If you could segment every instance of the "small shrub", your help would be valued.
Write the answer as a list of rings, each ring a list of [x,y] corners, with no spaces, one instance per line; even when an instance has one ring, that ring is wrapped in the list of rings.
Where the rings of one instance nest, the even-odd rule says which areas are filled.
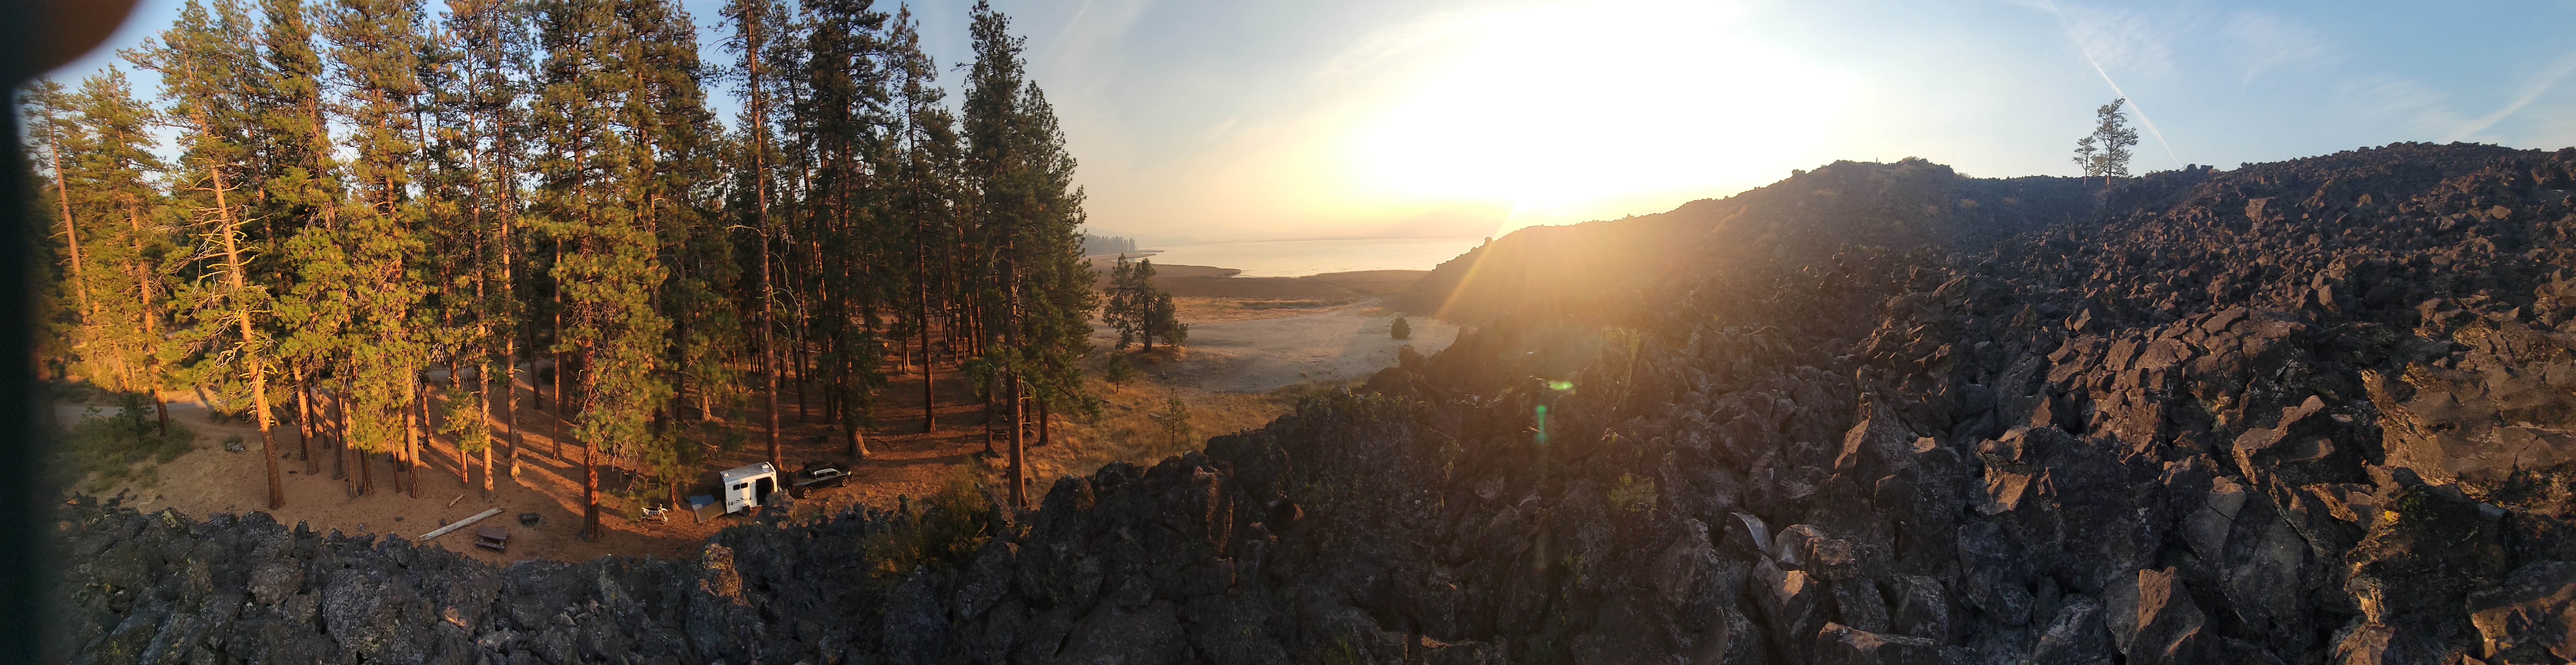
[[[1112,353],[1107,362],[1105,370],[1105,379],[1114,384],[1125,384],[1137,379],[1140,373],[1128,356],[1123,353]]]
[[[1408,321],[1405,317],[1399,316],[1394,321],[1391,326],[1390,333],[1392,338],[1398,340],[1406,340],[1410,339],[1411,329]]]
[[[995,509],[976,486],[971,475],[964,472],[952,477],[940,490],[917,501],[906,501],[882,526],[863,538],[861,545],[863,559],[871,561],[872,579],[884,587],[891,587],[917,568],[944,570],[965,566],[993,536],[992,528]]]
[[[1152,414],[1161,427],[1176,445],[1185,441],[1191,436],[1190,412],[1187,403],[1182,399],[1177,391],[1173,391],[1169,395],[1163,408]]]
[[[1642,513],[1652,511],[1656,504],[1657,494],[1654,481],[1650,478],[1639,477],[1623,473],[1607,494],[1607,498],[1614,507],[1625,511]]]

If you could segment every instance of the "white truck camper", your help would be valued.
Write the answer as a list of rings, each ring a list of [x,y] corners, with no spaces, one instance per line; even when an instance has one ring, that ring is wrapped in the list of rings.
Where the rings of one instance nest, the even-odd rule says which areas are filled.
[[[778,489],[778,472],[770,463],[762,462],[727,470],[721,473],[722,488],[721,493],[727,513],[740,512],[763,505],[767,497]]]

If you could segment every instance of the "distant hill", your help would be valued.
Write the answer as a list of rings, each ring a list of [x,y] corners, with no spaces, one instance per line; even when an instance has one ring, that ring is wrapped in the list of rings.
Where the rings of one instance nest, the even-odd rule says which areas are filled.
[[[2011,235],[2091,215],[2101,206],[2080,179],[2053,177],[1993,179],[1960,176],[1952,168],[1916,158],[1891,164],[1842,161],[1725,199],[1696,200],[1664,213],[1570,225],[1525,227],[1443,264],[1394,301],[1398,306],[1475,326],[1507,313],[1534,315],[1602,315],[1605,308],[1647,305],[1609,296],[1631,293],[1646,285],[1687,278],[1746,261],[1805,261],[1828,255],[1840,245],[1981,249]]]

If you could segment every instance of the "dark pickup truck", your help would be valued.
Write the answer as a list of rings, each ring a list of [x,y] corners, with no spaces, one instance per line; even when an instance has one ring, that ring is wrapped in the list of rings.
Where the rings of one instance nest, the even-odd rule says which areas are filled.
[[[848,476],[844,465],[838,463],[815,464],[795,473],[790,488],[794,496],[801,498],[816,490],[839,486],[847,480]]]

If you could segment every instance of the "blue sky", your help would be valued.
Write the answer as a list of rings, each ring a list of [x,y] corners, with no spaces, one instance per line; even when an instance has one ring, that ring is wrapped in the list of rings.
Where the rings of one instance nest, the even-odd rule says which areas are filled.
[[[2139,171],[2278,160],[2401,141],[2470,141],[2549,150],[2576,144],[2576,2],[2399,3],[2389,2],[2109,3],[2038,0],[1586,1],[1329,0],[1188,2],[1169,0],[1000,1],[1028,42],[1031,71],[1063,116],[1094,227],[1163,241],[1441,234],[1475,236],[1503,229],[1659,212],[1693,199],[1726,196],[1835,159],[1888,160],[1918,155],[1978,176],[2072,175],[2071,142],[2089,129],[2093,107],[2125,94],[2146,129],[2135,163]],[[965,54],[966,1],[915,2],[928,48],[947,67]],[[111,43],[129,47],[169,23],[180,2],[149,0]],[[112,57],[98,53],[57,73],[70,79],[105,66]],[[718,1],[685,2],[711,37]]]

